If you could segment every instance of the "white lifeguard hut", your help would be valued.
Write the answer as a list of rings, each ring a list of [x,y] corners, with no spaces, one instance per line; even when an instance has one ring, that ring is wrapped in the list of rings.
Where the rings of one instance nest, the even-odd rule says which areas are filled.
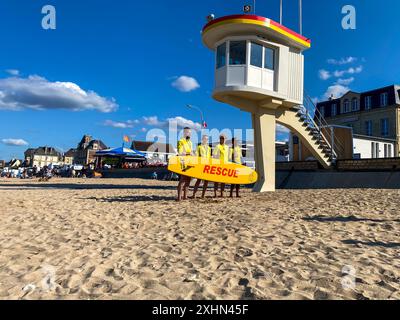
[[[316,132],[310,123],[312,119],[305,119],[299,112],[299,106],[303,104],[304,68],[304,60],[303,51],[310,48],[311,40],[293,31],[270,19],[254,15],[245,14],[227,16],[210,20],[203,29],[202,38],[204,45],[216,54],[214,99],[251,113],[254,131],[255,155],[256,164],[260,179],[255,188],[256,192],[275,191],[275,154],[276,124],[280,123],[301,137],[304,143],[312,150],[314,155],[325,167],[329,167],[331,161],[328,150],[330,146],[326,139],[318,139]]]

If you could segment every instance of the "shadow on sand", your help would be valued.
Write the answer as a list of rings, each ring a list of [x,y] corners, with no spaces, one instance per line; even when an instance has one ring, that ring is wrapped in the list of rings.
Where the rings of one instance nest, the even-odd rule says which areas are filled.
[[[162,201],[172,201],[176,199],[175,197],[159,196],[127,196],[125,197],[113,197],[103,198],[91,197],[85,198],[83,199],[90,200],[96,200],[96,201],[113,203],[116,202],[146,202],[155,201],[153,202]]]
[[[394,248],[398,248],[400,247],[400,243],[395,243],[389,242],[391,243],[378,242],[380,241],[375,242],[371,241],[367,241],[349,240],[343,240],[342,243],[350,245],[362,245],[374,247]]]
[[[134,190],[138,189],[151,190],[175,190],[176,188],[175,186],[155,185],[123,185],[101,184],[80,184],[68,183],[70,184],[62,183],[58,184],[54,183],[50,183],[24,184],[8,184],[0,185],[1,190],[14,190],[17,188],[42,189],[63,189],[82,190],[89,189],[93,190],[100,189],[98,190],[117,189],[123,189]]]
[[[303,218],[304,221],[315,222],[329,223],[332,222],[344,222],[342,223],[351,222],[368,222],[379,223],[396,222],[400,222],[400,219],[395,220],[375,219],[364,218],[360,218],[353,216],[344,217],[344,216],[331,217],[321,216],[310,216],[312,217],[307,217]]]

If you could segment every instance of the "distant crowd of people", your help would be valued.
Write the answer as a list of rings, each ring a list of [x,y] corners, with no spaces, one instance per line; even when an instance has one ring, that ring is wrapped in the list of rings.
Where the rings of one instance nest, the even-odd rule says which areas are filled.
[[[159,160],[152,160],[152,161],[132,162],[124,162],[122,165],[122,169],[135,169],[148,168],[152,168],[167,167],[167,165],[166,163]]]
[[[84,167],[80,170],[76,170],[74,166],[66,167],[61,168],[56,166],[54,167],[49,166],[45,166],[41,168],[35,167],[27,168],[9,169],[9,170],[1,172],[1,177],[8,178],[32,179],[37,178],[41,181],[47,181],[55,177],[83,178],[89,178],[94,176],[94,170],[92,166]]]

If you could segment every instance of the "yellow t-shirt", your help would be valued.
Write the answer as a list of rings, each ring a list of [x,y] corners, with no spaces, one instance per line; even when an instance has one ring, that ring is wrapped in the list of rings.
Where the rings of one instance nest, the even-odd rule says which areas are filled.
[[[178,141],[178,154],[182,156],[183,155],[189,156],[192,155],[192,151],[193,147],[192,146],[192,142],[191,140],[187,140],[184,138],[182,138],[182,139]]]
[[[201,158],[210,159],[211,157],[211,150],[210,146],[201,144],[197,148],[196,155]]]
[[[214,150],[213,157],[220,160],[220,161],[225,163],[229,162],[229,148],[228,146],[224,144],[225,145],[218,144],[215,148]]]
[[[236,147],[230,149],[230,158],[232,162],[238,164],[242,164],[242,150],[240,146],[236,146]]]

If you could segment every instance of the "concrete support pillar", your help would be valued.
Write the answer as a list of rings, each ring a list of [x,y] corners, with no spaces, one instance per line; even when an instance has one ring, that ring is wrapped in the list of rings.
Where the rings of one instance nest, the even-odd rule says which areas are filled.
[[[275,171],[276,149],[275,145],[276,137],[276,118],[275,109],[259,108],[252,114],[252,118],[254,133],[255,153],[256,169],[259,175],[259,179],[254,188],[254,192],[271,192],[275,191]]]

